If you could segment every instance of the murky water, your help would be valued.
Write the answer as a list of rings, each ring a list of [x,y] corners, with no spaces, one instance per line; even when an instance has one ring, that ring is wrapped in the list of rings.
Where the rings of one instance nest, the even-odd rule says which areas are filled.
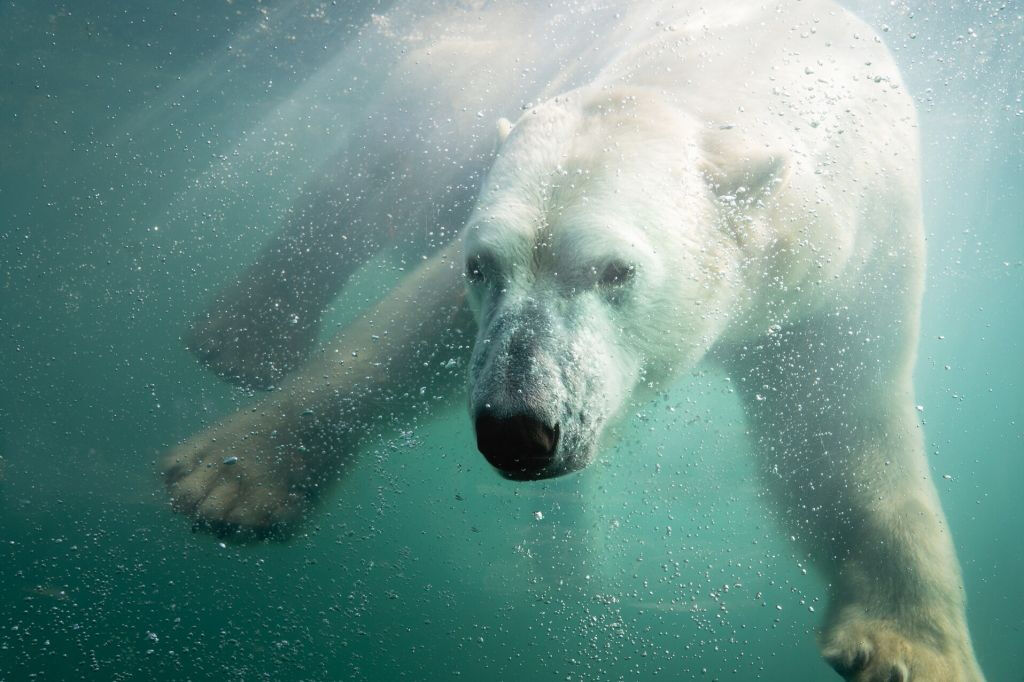
[[[188,522],[170,512],[156,462],[165,449],[253,398],[198,367],[179,336],[213,290],[248,261],[277,226],[298,190],[337,148],[348,105],[329,96],[336,50],[379,3],[235,2],[120,4],[7,3],[0,10],[0,559],[0,679],[498,679],[575,680],[618,679],[828,679],[812,639],[824,604],[824,586],[796,547],[780,533],[760,493],[738,403],[723,375],[702,369],[653,404],[636,407],[598,463],[577,475],[525,486],[501,481],[477,452],[462,404],[438,405],[434,420],[383,436],[298,535],[287,543],[240,545],[189,532]],[[1024,23],[1019,5],[997,2],[856,5],[892,46],[920,110],[929,270],[916,381],[932,467],[963,565],[975,648],[990,680],[1017,680],[1024,635],[1024,520],[1019,510],[1024,473],[1024,107]],[[330,311],[328,330],[341,325],[399,277],[402,263],[382,255],[363,268]]]

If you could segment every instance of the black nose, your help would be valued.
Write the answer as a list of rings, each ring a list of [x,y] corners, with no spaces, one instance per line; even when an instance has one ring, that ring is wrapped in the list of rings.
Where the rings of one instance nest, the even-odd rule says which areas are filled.
[[[492,466],[513,477],[529,477],[549,466],[554,460],[559,437],[559,426],[550,427],[531,416],[521,415],[500,418],[486,412],[477,417],[475,425],[478,449]]]

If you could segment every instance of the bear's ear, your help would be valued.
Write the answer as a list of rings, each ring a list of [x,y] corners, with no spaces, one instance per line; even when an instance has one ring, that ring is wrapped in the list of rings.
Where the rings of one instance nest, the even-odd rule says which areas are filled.
[[[508,119],[503,117],[498,119],[497,124],[497,139],[496,148],[502,146],[514,127],[512,122]]]
[[[785,184],[789,177],[790,165],[787,153],[775,150],[758,149],[753,145],[717,144],[704,144],[701,170],[710,189],[718,198],[733,201],[749,201],[772,194]]]

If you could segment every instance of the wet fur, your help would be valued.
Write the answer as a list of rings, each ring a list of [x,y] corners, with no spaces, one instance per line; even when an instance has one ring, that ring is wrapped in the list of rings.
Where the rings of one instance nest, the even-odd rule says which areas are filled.
[[[194,438],[167,456],[170,491],[178,509],[209,523],[252,528],[300,518],[309,498],[307,476],[287,477],[297,451],[306,469],[333,473],[357,447],[310,449],[333,424],[367,424],[370,407],[345,398],[356,390],[390,396],[427,384],[456,395],[460,382],[430,362],[446,349],[471,346],[468,397],[471,414],[485,404],[498,411],[534,410],[564,429],[555,463],[541,475],[566,474],[596,457],[607,426],[631,405],[704,360],[723,364],[743,397],[762,476],[791,532],[811,554],[830,587],[830,604],[819,639],[824,658],[848,681],[980,682],[966,626],[964,594],[953,546],[925,460],[911,385],[924,266],[915,112],[887,50],[860,21],[825,1],[785,5],[777,12],[741,1],[709,10],[652,4],[624,7],[622,20],[602,26],[606,42],[560,71],[548,70],[518,120],[484,136],[475,117],[477,91],[446,79],[449,58],[465,67],[467,51],[514,71],[514,57],[537,61],[544,45],[517,45],[486,25],[521,25],[523,16],[441,14],[423,24],[420,42],[396,63],[381,110],[400,111],[436,83],[440,103],[452,87],[454,128],[419,137],[410,121],[384,120],[396,133],[367,159],[370,177],[391,178],[357,207],[361,214],[413,222],[423,201],[456,201],[463,242],[444,247],[262,405],[258,425],[246,413]],[[452,143],[452,154],[466,161],[461,181],[451,168],[416,167],[416,153],[460,128],[469,134]],[[634,272],[627,282],[605,287],[598,273],[618,260]],[[213,466],[245,443],[259,443],[229,471]],[[471,206],[452,199],[451,185],[473,194],[487,176]],[[505,91],[488,103],[505,109],[520,104]],[[485,68],[464,83],[489,86]],[[441,30],[446,21],[461,21],[464,32]],[[269,431],[292,434],[270,445]]]

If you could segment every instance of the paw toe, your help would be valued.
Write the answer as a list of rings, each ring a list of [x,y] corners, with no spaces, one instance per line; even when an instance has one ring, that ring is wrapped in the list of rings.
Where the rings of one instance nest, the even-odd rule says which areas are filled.
[[[893,664],[884,682],[909,682],[909,672],[905,664],[901,662]]]
[[[830,647],[823,652],[823,656],[827,663],[838,673],[847,678],[867,669],[871,659],[872,648],[870,642],[863,640],[849,647]]]
[[[185,475],[186,471],[183,459],[179,457],[168,457],[164,462],[163,467],[163,475],[165,482],[169,485],[175,483]]]
[[[216,482],[195,509],[195,513],[203,517],[215,519],[222,519],[238,504],[239,484],[236,479],[227,479]]]

